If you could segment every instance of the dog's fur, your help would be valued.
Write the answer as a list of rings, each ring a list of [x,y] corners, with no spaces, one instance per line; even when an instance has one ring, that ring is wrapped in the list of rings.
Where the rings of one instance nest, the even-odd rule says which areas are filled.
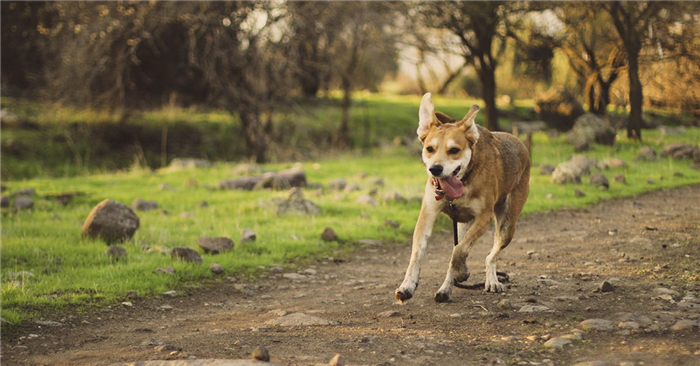
[[[395,298],[400,302],[410,299],[417,288],[421,262],[438,215],[441,211],[457,221],[459,244],[454,247],[445,280],[435,296],[435,302],[445,302],[450,298],[454,283],[466,281],[470,275],[466,262],[471,246],[484,234],[493,218],[495,222],[494,244],[490,253],[486,258],[486,271],[485,290],[491,292],[502,292],[504,288],[497,278],[495,261],[500,251],[510,243],[514,234],[517,220],[529,194],[530,159],[528,151],[524,144],[513,135],[500,132],[491,132],[477,125],[473,120],[479,109],[475,104],[462,120],[456,121],[443,113],[435,112],[430,93],[426,93],[422,100],[419,113],[419,125],[417,133],[423,144],[423,158],[429,177],[426,185],[420,213],[413,236],[412,253],[403,283],[395,292]],[[455,214],[449,207],[450,196],[436,200],[435,178],[446,179],[457,170],[456,176],[464,185],[464,193],[451,201],[455,207]],[[437,165],[442,166],[442,172],[435,174]]]

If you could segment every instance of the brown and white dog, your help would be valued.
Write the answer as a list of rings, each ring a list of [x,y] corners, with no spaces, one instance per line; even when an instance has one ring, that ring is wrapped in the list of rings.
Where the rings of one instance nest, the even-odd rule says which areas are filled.
[[[486,259],[486,271],[485,290],[491,292],[502,292],[504,288],[497,278],[495,261],[498,255],[512,240],[519,215],[528,197],[529,191],[530,162],[528,150],[520,140],[511,134],[499,132],[491,132],[475,123],[474,119],[479,109],[475,104],[462,120],[456,121],[443,113],[435,112],[431,94],[427,93],[423,96],[420,107],[417,134],[423,145],[422,159],[426,166],[429,177],[426,184],[420,214],[414,231],[411,257],[403,282],[395,292],[395,298],[400,302],[410,299],[417,288],[420,270],[420,264],[439,213],[443,212],[458,222],[459,244],[454,247],[446,277],[443,284],[435,295],[435,302],[445,302],[450,298],[454,283],[466,281],[470,275],[466,261],[471,247],[485,232],[494,218],[495,224],[494,246]],[[451,202],[455,209],[449,208]]]

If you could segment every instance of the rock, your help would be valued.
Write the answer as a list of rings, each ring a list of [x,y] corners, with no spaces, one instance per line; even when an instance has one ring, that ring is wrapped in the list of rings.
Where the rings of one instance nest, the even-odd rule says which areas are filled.
[[[265,323],[273,326],[312,326],[335,325],[336,322],[302,313],[292,313],[279,318],[270,320]]]
[[[543,344],[547,348],[556,348],[561,349],[565,347],[567,345],[569,345],[573,342],[571,340],[561,337],[553,337]]]
[[[209,205],[207,201],[200,201],[202,202],[198,202],[196,206],[198,208],[204,208],[209,207]]]
[[[197,181],[198,180],[192,179],[194,178],[190,178],[186,181],[185,186],[188,188],[197,188],[199,185]]]
[[[251,176],[234,179],[220,181],[219,186],[222,189],[253,190],[269,188],[277,190],[288,189],[292,187],[306,187],[306,175],[304,171],[298,168],[290,169],[278,172],[269,172],[259,176]]]
[[[587,113],[577,118],[572,129],[567,135],[567,140],[574,145],[574,151],[583,151],[588,149],[593,142],[605,145],[613,145],[616,135],[615,130],[611,127],[602,119],[596,115],[591,113]]]
[[[386,202],[407,203],[407,200],[397,192],[394,191],[384,194],[382,198]]]
[[[672,298],[676,298],[680,297],[680,293],[677,291],[671,289],[665,288],[663,288],[659,287],[661,288],[656,288],[655,287],[654,292],[657,296],[668,295],[672,297]]]
[[[22,195],[23,196],[17,196],[14,200],[13,204],[16,209],[21,210],[29,210],[33,208],[34,206],[34,201],[30,196],[26,196]]]
[[[211,166],[211,164],[208,160],[204,159],[188,158],[174,158],[170,163],[167,168],[167,170],[173,171],[196,168],[207,167]]]
[[[335,179],[329,182],[328,185],[329,189],[333,190],[337,190],[339,191],[345,189],[347,182],[345,179],[341,178],[337,179]]]
[[[599,169],[618,168],[623,168],[627,167],[627,165],[622,159],[613,157],[615,158],[609,158],[605,159],[598,164]]]
[[[321,213],[321,209],[315,204],[311,201],[306,199],[289,199],[287,200],[281,200],[277,205],[277,214],[280,215],[288,214],[307,215],[317,215]]]
[[[670,329],[675,332],[685,331],[690,330],[692,330],[698,327],[698,322],[696,321],[684,319],[676,322]]]
[[[582,106],[578,101],[576,95],[561,87],[553,87],[543,94],[537,97],[534,109],[540,117],[550,128],[554,128],[560,131],[566,131],[572,128],[576,119],[584,113]]]
[[[270,356],[268,350],[263,346],[257,346],[253,351],[251,355],[252,359],[265,362],[269,362],[270,360]]]
[[[378,206],[378,202],[368,195],[363,195],[358,198],[356,202],[362,204],[374,206]]]
[[[605,361],[585,361],[583,362],[579,362],[575,364],[571,365],[574,366],[613,366],[618,364],[611,364]]]
[[[552,175],[553,171],[554,173],[555,168],[554,166],[547,164],[541,165],[539,171],[541,175]]]
[[[26,188],[18,190],[9,193],[8,197],[27,196],[33,196],[37,193],[36,192],[34,188]]]
[[[253,230],[249,228],[245,228],[242,233],[240,240],[241,243],[254,242],[256,241],[256,234]]]
[[[288,191],[287,196],[287,200],[300,200],[304,199],[304,197],[302,189],[298,187],[293,187]]]
[[[577,189],[574,191],[575,197],[585,197],[586,193],[582,191]]]
[[[400,313],[396,311],[390,310],[386,311],[385,311],[378,314],[377,315],[378,318],[385,318],[396,317],[400,316]]]
[[[655,183],[654,179],[650,178],[647,178],[646,181],[648,184],[653,184]]]
[[[609,182],[606,176],[602,174],[598,173],[591,174],[591,175],[589,179],[589,184],[600,188],[601,189],[607,190],[609,187]]]
[[[258,174],[263,173],[263,169],[257,164],[253,163],[244,163],[238,165],[233,169],[232,174],[237,176],[244,175],[254,175]]]
[[[310,275],[316,275],[318,271],[317,270],[312,268],[307,268],[309,269],[304,270],[304,273]]]
[[[381,187],[384,187],[384,182],[382,178],[380,177],[373,177],[369,178],[369,182],[372,186],[373,185]]]
[[[618,324],[618,328],[623,329],[632,330],[636,330],[640,328],[640,327],[639,323],[631,321],[627,321],[625,322],[621,322]]]
[[[639,324],[641,326],[646,327],[652,324],[652,320],[648,317],[643,315],[639,315],[634,313],[621,312],[616,314],[618,320],[622,323],[631,322]]]
[[[289,279],[295,281],[306,280],[307,278],[307,276],[301,274],[295,273],[287,273],[283,275],[283,278]]]
[[[54,321],[44,320],[37,320],[39,321],[35,321],[35,323],[41,326],[62,327],[61,326],[65,325],[63,323]]]
[[[379,240],[369,239],[362,239],[358,240],[359,245],[360,244],[372,246],[380,246],[384,243],[383,242]]]
[[[252,190],[255,186],[261,179],[261,177],[242,177],[240,178],[220,181],[219,184],[220,189],[239,190],[248,190],[248,191]]]
[[[502,299],[497,303],[497,307],[502,310],[508,310],[512,308],[512,304],[510,300],[506,299]]]
[[[127,249],[121,246],[115,245],[111,245],[106,252],[106,253],[111,259],[116,260],[127,257]]]
[[[177,296],[177,292],[178,291],[172,290],[164,292],[163,291],[162,295],[170,297],[175,297]]]
[[[645,147],[640,148],[638,156],[634,159],[637,161],[655,161],[657,157],[657,153],[656,152],[653,148],[647,146],[643,146]]]
[[[194,250],[190,248],[182,247],[174,247],[171,252],[171,258],[176,259],[185,260],[183,261],[190,262],[200,264],[202,263],[202,259],[199,254]]]
[[[675,177],[684,177],[684,174],[681,172],[674,172],[673,175]]]
[[[614,291],[614,287],[611,283],[607,281],[604,281],[599,285],[598,290],[600,292],[612,292]]]
[[[162,183],[158,186],[158,190],[162,190],[161,191],[165,190],[174,191],[176,190],[175,187],[169,185],[164,183]]]
[[[220,264],[216,263],[211,263],[210,267],[210,271],[214,274],[216,275],[223,274],[225,271],[223,267]]]
[[[626,179],[625,175],[621,174],[614,176],[614,180],[616,183],[625,184],[626,184]]]
[[[329,362],[328,366],[345,366],[344,361],[341,356],[340,354],[336,354]]]
[[[554,312],[549,307],[542,305],[524,305],[517,311],[523,313],[544,312]]]
[[[583,175],[583,171],[579,168],[575,166],[568,162],[564,162],[557,165],[557,166],[552,175],[551,182],[559,184],[568,184],[570,183],[577,184],[581,183],[581,176]]]
[[[334,241],[338,240],[338,236],[336,232],[331,228],[330,227],[326,227],[321,235],[321,238],[325,241]]]
[[[135,210],[144,211],[158,209],[158,203],[154,201],[150,201],[139,199],[137,199],[133,201],[131,206]]]
[[[400,223],[397,222],[392,220],[385,220],[384,223],[385,226],[389,226],[393,228],[398,228],[400,227]]]
[[[100,238],[109,243],[131,239],[138,228],[140,223],[138,217],[130,208],[123,204],[112,200],[106,199],[95,206],[91,211],[85,221],[82,228],[82,236],[89,238]]]
[[[169,268],[156,268],[154,271],[154,273],[159,274],[175,275],[175,269],[171,267],[167,267]]]
[[[197,245],[207,254],[217,254],[226,252],[231,251],[234,247],[234,242],[230,238],[224,237],[201,237],[197,239]]]
[[[696,162],[700,162],[700,147],[694,145],[683,143],[674,143],[664,147],[661,153],[661,157],[666,157],[668,156],[678,160],[691,159]]]
[[[602,319],[587,319],[580,323],[581,327],[585,330],[589,330],[608,331],[613,329],[612,322],[608,320]]]
[[[350,193],[355,191],[359,191],[362,189],[359,185],[352,183],[348,184],[347,184],[343,191],[345,193]]]
[[[80,191],[77,191],[73,192],[67,192],[52,194],[48,194],[44,196],[48,199],[54,200],[64,206],[71,202],[74,197],[79,196],[83,196],[87,193]]]
[[[195,217],[195,214],[192,212],[183,212],[178,216],[181,218],[186,219],[190,219]]]

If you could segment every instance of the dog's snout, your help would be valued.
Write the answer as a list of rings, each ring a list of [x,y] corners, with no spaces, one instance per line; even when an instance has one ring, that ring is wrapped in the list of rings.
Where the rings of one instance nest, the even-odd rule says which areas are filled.
[[[436,177],[441,175],[443,171],[443,166],[439,165],[434,165],[429,168],[430,173],[434,176],[436,176]]]

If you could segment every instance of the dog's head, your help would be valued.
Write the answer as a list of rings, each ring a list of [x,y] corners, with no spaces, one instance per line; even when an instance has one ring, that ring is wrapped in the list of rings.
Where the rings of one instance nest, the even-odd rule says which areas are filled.
[[[430,177],[432,177],[437,188],[444,190],[450,197],[456,198],[462,195],[464,190],[461,180],[472,157],[474,147],[479,138],[479,133],[474,119],[479,109],[478,105],[473,105],[466,115],[459,121],[452,120],[449,116],[435,111],[430,92],[426,93],[422,99],[419,112],[419,125],[417,131],[418,137],[423,142],[422,158]]]

